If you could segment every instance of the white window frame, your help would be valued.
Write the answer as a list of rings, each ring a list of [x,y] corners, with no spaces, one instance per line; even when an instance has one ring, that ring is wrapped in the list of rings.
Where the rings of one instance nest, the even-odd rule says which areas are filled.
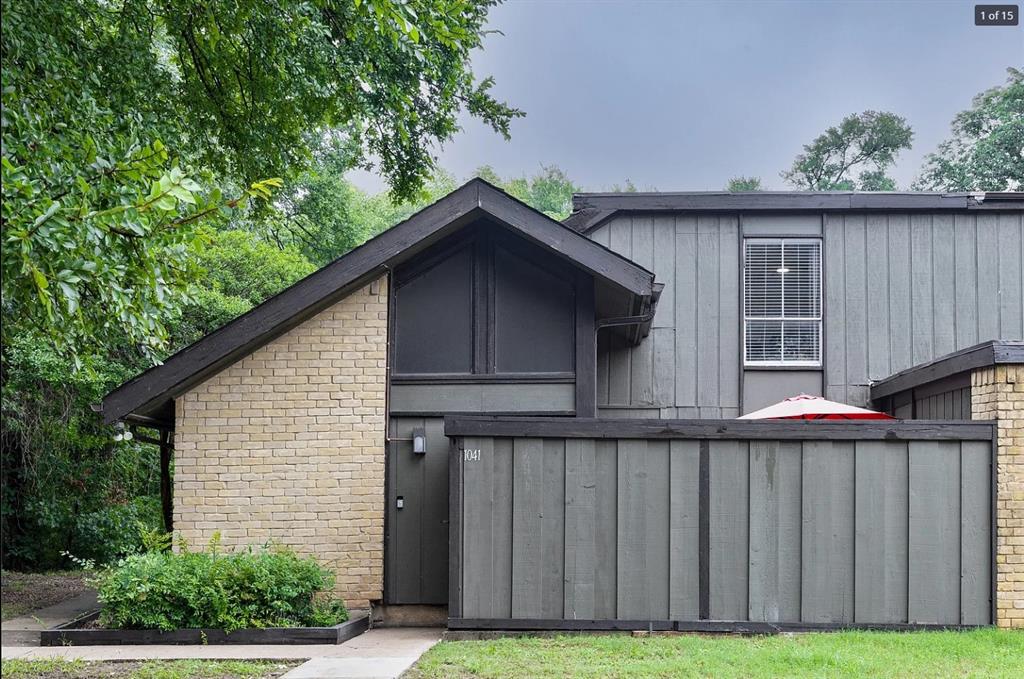
[[[742,247],[742,276],[741,309],[743,316],[743,352],[744,366],[757,367],[798,367],[821,368],[824,340],[823,325],[824,293],[823,264],[823,239],[811,237],[764,237],[752,236],[743,238]],[[814,244],[818,246],[818,316],[748,316],[746,302],[747,280],[747,243],[753,241],[769,244],[777,243],[781,244],[784,252],[786,244]],[[817,322],[818,332],[818,354],[816,360],[786,360],[784,357],[778,360],[758,361],[748,359],[747,329],[749,321],[782,321],[780,342],[784,347],[785,321]],[[782,289],[783,311],[785,306],[785,278],[783,277]]]

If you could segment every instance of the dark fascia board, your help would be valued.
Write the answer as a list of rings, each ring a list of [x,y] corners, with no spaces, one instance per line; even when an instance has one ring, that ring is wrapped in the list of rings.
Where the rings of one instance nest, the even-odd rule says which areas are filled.
[[[1024,192],[1012,192],[995,194],[971,193],[876,192],[723,192],[581,193],[573,196],[573,213],[564,222],[581,233],[591,230],[619,211],[655,212],[706,211],[747,211],[780,212],[877,210],[882,211],[917,210],[972,210],[976,209],[1007,210],[1020,209],[1024,204]]]
[[[396,263],[415,254],[442,237],[480,218],[491,218],[597,276],[607,280],[641,299],[652,296],[654,275],[633,262],[584,237],[478,178],[472,180],[421,211],[315,272],[242,315],[107,394],[102,401],[103,420],[109,424],[134,413],[146,414],[161,403],[177,396],[388,271]]]
[[[871,385],[871,397],[872,401],[971,370],[1003,363],[1024,363],[1024,341],[1010,340],[992,340],[969,347],[912,367],[877,382]]]
[[[663,420],[594,418],[447,416],[444,425],[446,436],[457,437],[593,438],[598,439],[636,438],[641,439],[747,439],[770,440],[815,440],[825,438],[833,440],[992,440],[994,423],[985,421],[877,420],[837,421],[809,420],[758,421],[742,420]]]

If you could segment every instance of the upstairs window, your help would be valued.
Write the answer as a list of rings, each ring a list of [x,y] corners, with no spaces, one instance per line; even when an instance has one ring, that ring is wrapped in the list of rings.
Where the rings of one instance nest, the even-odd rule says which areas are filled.
[[[817,367],[821,365],[822,309],[821,241],[817,239],[790,239],[751,238],[744,241],[744,344],[745,364],[751,366],[800,366]]]

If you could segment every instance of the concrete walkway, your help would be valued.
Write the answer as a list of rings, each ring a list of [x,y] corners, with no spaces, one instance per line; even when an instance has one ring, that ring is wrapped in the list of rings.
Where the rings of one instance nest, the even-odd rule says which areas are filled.
[[[0,634],[3,646],[23,646],[38,645],[40,639],[39,632],[68,622],[100,608],[95,591],[89,591],[54,605],[0,623]]]
[[[281,679],[391,679],[399,676],[416,662],[420,656],[440,640],[444,630],[439,628],[381,628],[371,630],[340,645],[280,645],[118,646],[46,647],[2,647],[2,657],[30,659],[56,658],[94,660],[200,659],[309,659],[309,661],[289,672]]]

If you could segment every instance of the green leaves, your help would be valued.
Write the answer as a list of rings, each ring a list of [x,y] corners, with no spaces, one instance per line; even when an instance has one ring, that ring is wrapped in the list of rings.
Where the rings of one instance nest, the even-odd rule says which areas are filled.
[[[206,552],[196,552],[183,549],[177,553],[161,550],[132,555],[97,576],[99,598],[103,604],[102,621],[107,627],[163,630],[204,628],[228,630],[280,626],[334,625],[347,619],[348,613],[339,601],[315,604],[314,596],[329,589],[333,583],[333,575],[311,558],[300,558],[294,552],[282,547],[243,550],[231,553],[219,553],[215,539]]]
[[[940,144],[937,152],[927,155],[921,174],[913,186],[919,190],[960,191],[1016,191],[1024,187],[1024,71],[1009,67],[1007,84],[980,93],[974,99],[971,108],[956,115],[952,124],[952,137]]]
[[[784,179],[798,188],[813,191],[838,190],[881,190],[877,187],[894,186],[893,181],[884,175],[884,171],[893,165],[900,150],[911,148],[913,132],[904,118],[888,112],[866,111],[845,117],[838,126],[831,127],[804,147],[804,152],[797,156],[791,169],[781,174]],[[856,169],[861,170],[859,184],[852,176]]]
[[[196,271],[192,250],[198,222],[220,223],[267,211],[265,205],[285,184],[305,175],[327,146],[344,145],[349,167],[375,155],[397,198],[415,198],[434,169],[433,145],[452,136],[463,107],[505,135],[518,111],[496,101],[489,93],[491,80],[477,81],[468,67],[470,50],[479,47],[490,0],[366,0],[360,3],[338,0],[269,4],[259,0],[213,0],[197,12],[191,1],[111,3],[94,0],[3,0],[2,67],[3,300],[6,318],[30,326],[62,351],[85,354],[128,341],[155,360],[168,338],[167,325],[187,300]],[[57,280],[63,270],[74,275]]]

